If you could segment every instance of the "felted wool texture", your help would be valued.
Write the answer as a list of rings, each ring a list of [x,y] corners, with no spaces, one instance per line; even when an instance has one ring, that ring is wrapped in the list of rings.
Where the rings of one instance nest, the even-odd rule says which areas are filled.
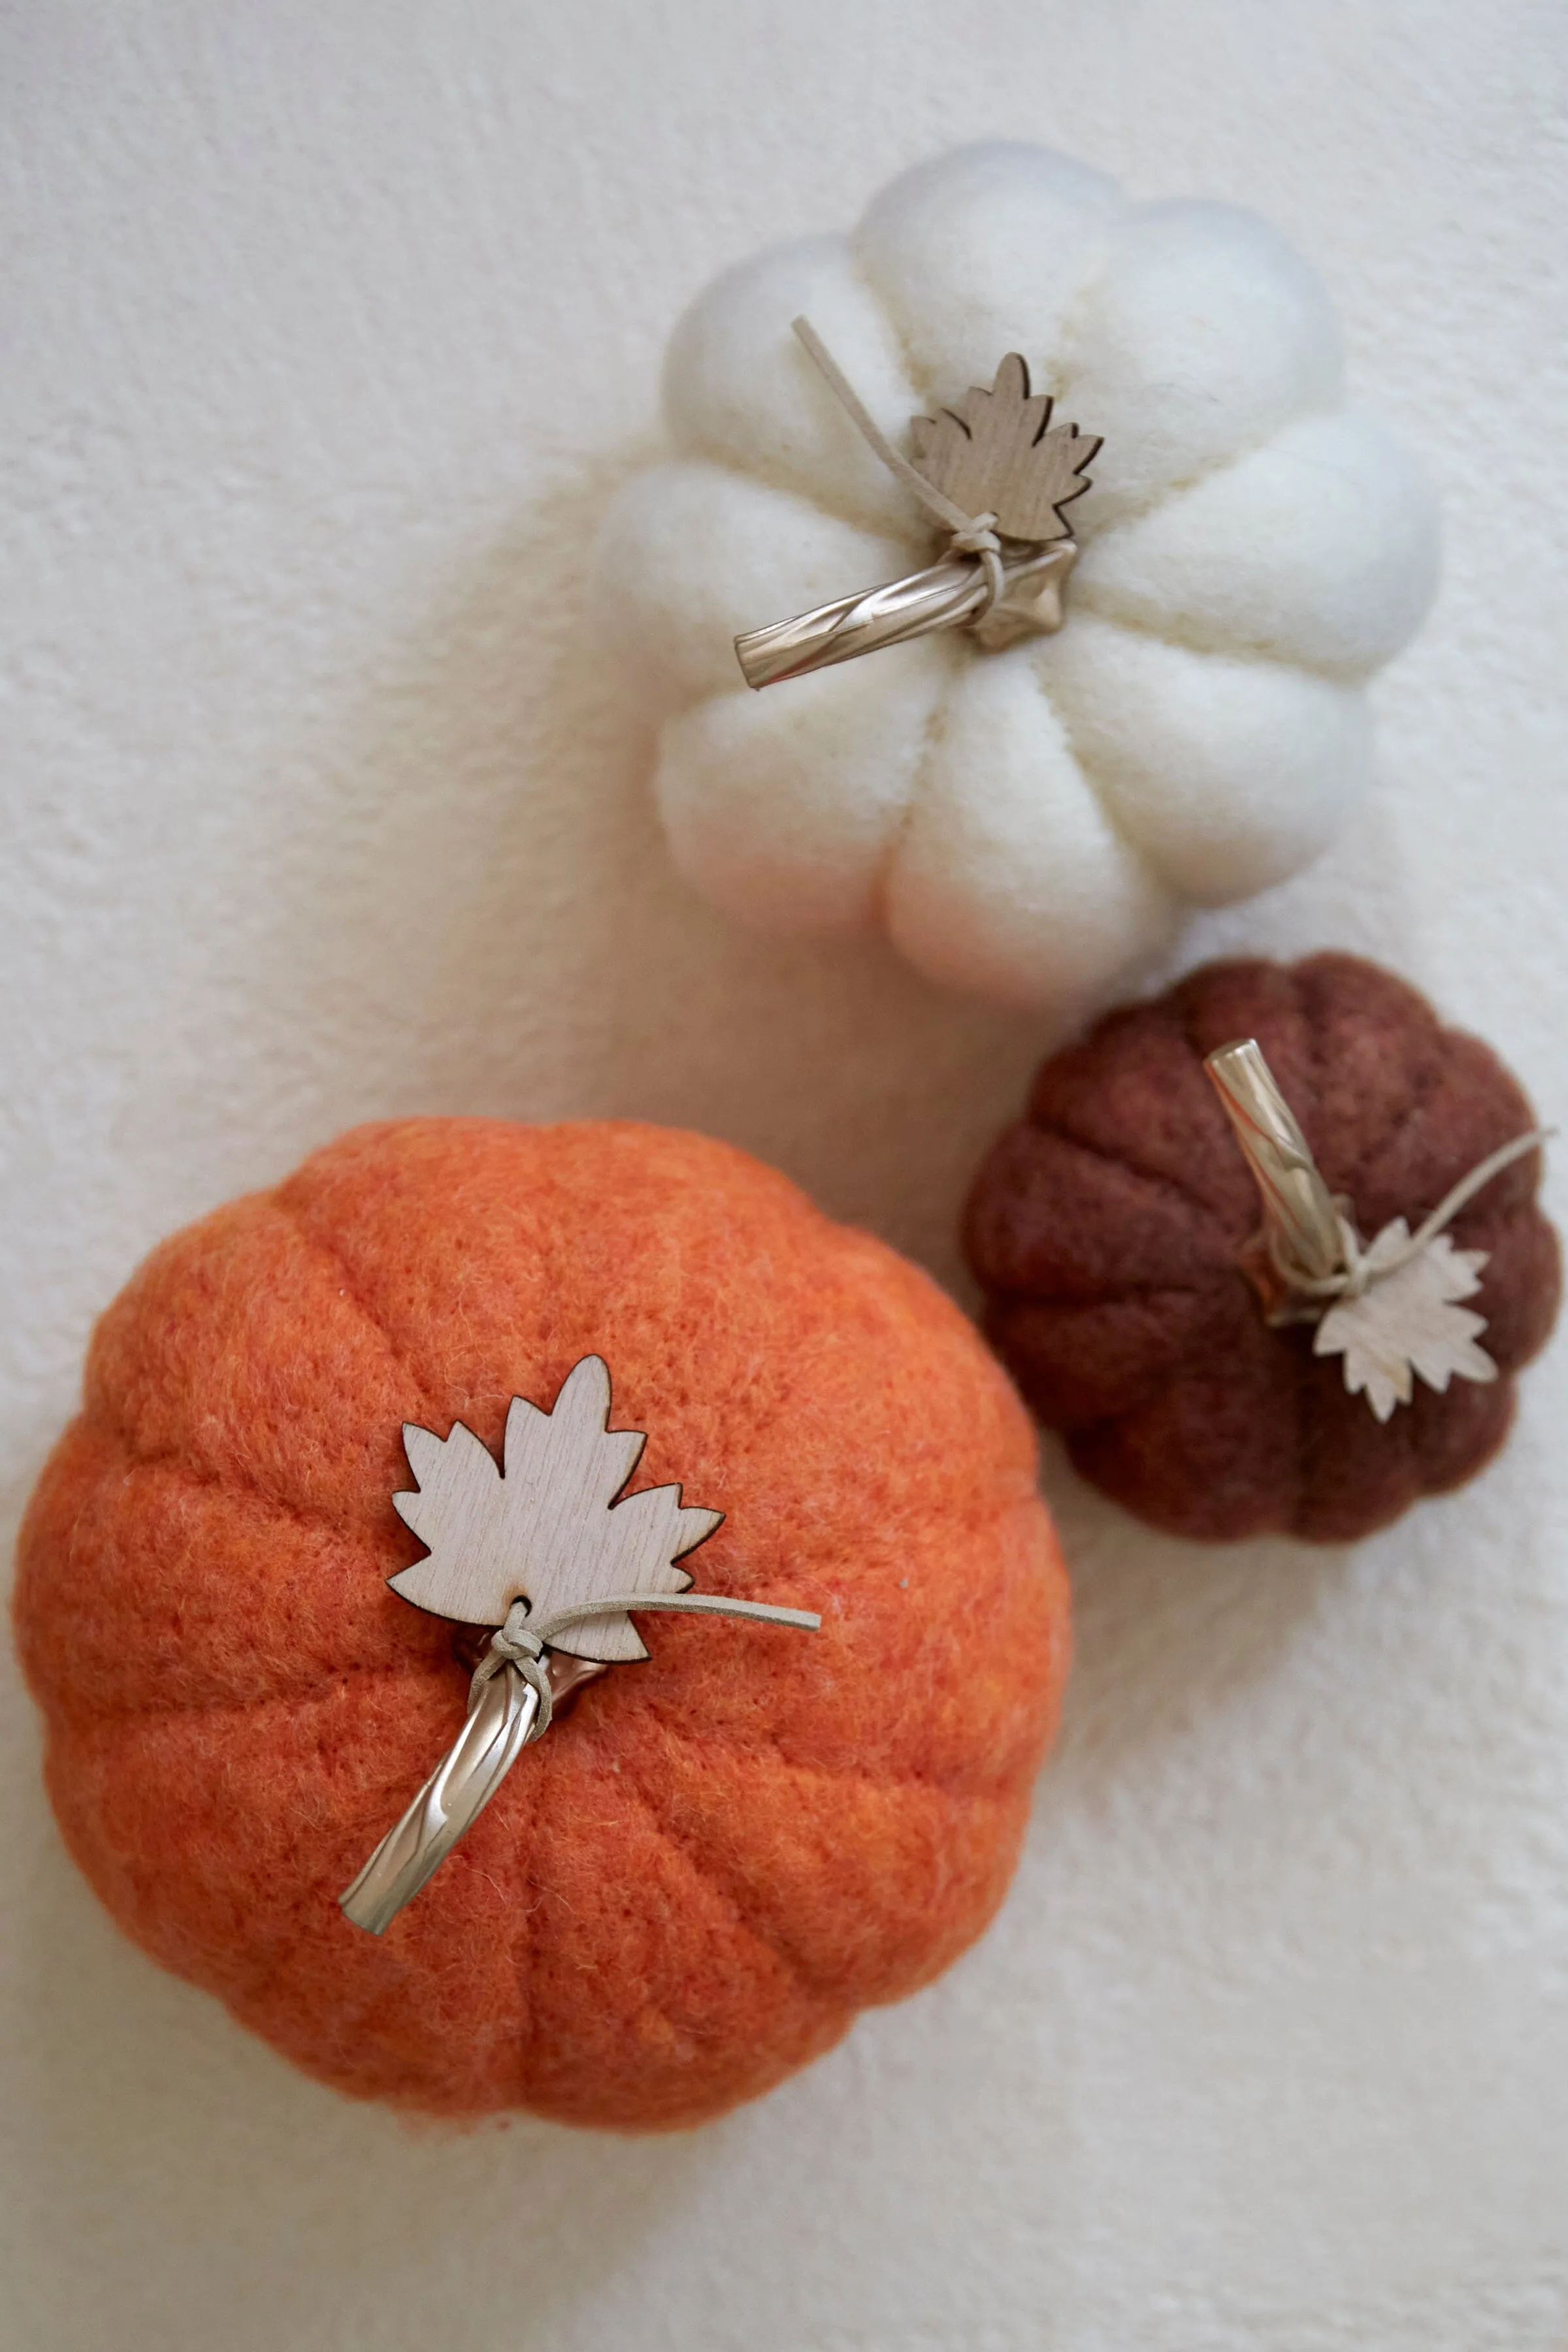
[[[14,1615],[21,1658],[47,1724],[47,1786],[70,1851],[126,1932],[310,2072],[347,2093],[456,2117],[519,2105],[576,2123],[640,2130],[695,2123],[756,2095],[837,2041],[860,2006],[896,2000],[932,1977],[980,1933],[1005,1890],[1068,1663],[1068,1596],[1024,1410],[969,1323],[930,1279],[873,1238],[826,1221],[790,1182],[734,1149],[686,1133],[616,1122],[531,1128],[476,1118],[363,1127],[316,1155],[281,1186],[227,1205],[155,1250],[97,1327],[81,1410],[46,1468],[24,1524]],[[472,1639],[390,1593],[385,1578],[422,1554],[389,1500],[409,1483],[400,1429],[462,1422],[496,1449],[512,1395],[551,1405],[566,1372],[591,1351],[612,1368],[615,1425],[648,1433],[634,1486],[674,1481],[726,1521],[691,1561],[698,1588],[821,1612],[820,1633],[664,1616],[647,1628],[651,1660],[594,1682],[518,1764],[453,1855],[381,1939],[350,1926],[335,1900],[450,1743],[465,1714]]]
[[[664,375],[668,457],[629,482],[607,517],[598,551],[595,602],[620,677],[656,731],[655,793],[677,863],[699,888],[764,929],[848,936],[882,930],[932,979],[1006,1001],[1063,1008],[1087,1003],[1172,933],[1183,908],[1241,898],[1295,872],[1327,845],[1370,764],[1364,682],[1415,631],[1434,589],[1437,538],[1434,502],[1413,459],[1378,422],[1345,405],[1339,328],[1325,292],[1301,257],[1260,219],[1220,203],[1128,204],[1104,176],[1043,148],[999,143],[964,148],[916,167],[879,193],[855,230],[768,250],[715,280],[675,328]],[[988,655],[963,632],[916,642],[752,694],[732,653],[733,635],[900,575],[931,561],[931,525],[866,445],[790,329],[808,314],[885,432],[901,445],[912,414],[934,414],[1018,350],[1064,419],[1105,437],[1070,521],[1081,549],[1061,634]]]
[[[1561,1286],[1558,1236],[1536,1205],[1539,1152],[1498,1174],[1447,1228],[1458,1247],[1489,1253],[1473,1307],[1488,1319],[1480,1342],[1500,1370],[1489,1385],[1455,1377],[1441,1395],[1422,1382],[1385,1424],[1344,1385],[1342,1358],[1312,1355],[1310,1327],[1270,1328],[1238,1257],[1261,1222],[1257,1189],[1202,1061],[1237,1037],[1256,1037],[1331,1192],[1348,1196],[1364,1240],[1403,1213],[1413,1231],[1471,1167],[1537,1123],[1521,1088],[1485,1043],[1442,1025],[1429,1003],[1396,976],[1363,960],[1335,952],[1287,967],[1258,959],[1210,964],[1154,1002],[1116,1011],[1039,1070],[1025,1117],[1001,1137],[980,1171],[966,1211],[966,1251],[988,1297],[985,1327],[1041,1422],[1064,1433],[1078,1469],[1135,1514],[1177,1534],[1214,1539],[1281,1530],[1319,1541],[1353,1539],[1473,1476],[1503,1444],[1514,1407],[1514,1373],[1542,1348],[1556,1318]]]

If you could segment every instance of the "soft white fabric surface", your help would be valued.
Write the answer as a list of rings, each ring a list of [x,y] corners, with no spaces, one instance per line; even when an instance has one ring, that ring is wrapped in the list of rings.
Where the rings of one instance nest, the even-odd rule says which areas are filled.
[[[1563,922],[1563,18],[1529,0],[1306,0],[1300,8],[894,0],[601,6],[55,3],[8,13],[5,599],[4,1411],[12,1513],[71,1402],[88,1320],[157,1235],[362,1116],[417,1108],[640,1113],[704,1125],[761,1151],[954,1278],[952,1221],[970,1165],[1050,1033],[927,988],[886,948],[776,944],[730,923],[672,877],[647,795],[648,751],[582,623],[587,547],[614,482],[646,458],[668,323],[716,270],[779,238],[834,234],[890,175],[942,144],[1000,134],[1070,148],[1145,202],[1194,190],[1265,214],[1314,265],[1346,320],[1350,380],[1426,465],[1447,505],[1446,587],[1421,638],[1378,688],[1379,778],[1337,848],[1290,887],[1199,925],[1184,946],[1350,944],[1394,961],[1509,1051],[1549,1117],[1565,1118]],[[1479,1486],[1350,1554],[1152,1541],[1047,1464],[1078,1571],[1080,1664],[1018,1883],[996,1931],[950,1977],[758,2108],[690,2139],[619,2144],[525,2124],[465,2139],[416,2132],[321,2094],[121,1943],[63,1858],[37,1785],[35,1721],[13,1681],[3,1696],[0,2345],[28,2352],[1559,2352],[1568,2338],[1568,1350],[1530,1375],[1514,1446]],[[1203,791],[1202,714],[1150,675],[1197,742],[1180,789]],[[1135,743],[1107,743],[1121,793],[1154,794]]]
[[[1129,205],[1106,175],[1039,145],[992,140],[926,159],[879,192],[848,236],[798,238],[721,274],[676,324],[663,373],[668,458],[626,485],[602,533],[592,606],[640,716],[659,729],[654,791],[679,866],[723,906],[775,932],[845,937],[882,929],[928,978],[1068,1017],[1167,941],[1184,903],[1222,904],[1288,878],[1329,842],[1366,776],[1371,747],[1362,683],[1413,635],[1430,600],[1436,565],[1436,509],[1419,468],[1387,429],[1345,407],[1340,326],[1322,285],[1278,230],[1235,205],[1190,199]],[[1064,637],[985,653],[963,632],[751,694],[731,651],[733,635],[919,568],[931,557],[931,520],[873,454],[790,329],[805,312],[890,440],[902,444],[912,410],[935,415],[1016,349],[1063,421],[1105,436],[1069,523],[1081,548]]]

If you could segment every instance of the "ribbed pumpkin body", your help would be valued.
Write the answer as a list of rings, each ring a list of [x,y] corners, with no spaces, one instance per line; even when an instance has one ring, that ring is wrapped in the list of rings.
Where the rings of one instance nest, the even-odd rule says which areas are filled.
[[[968,1255],[988,1295],[987,1328],[1041,1422],[1063,1433],[1082,1474],[1138,1515],[1178,1534],[1214,1539],[1280,1530],[1323,1541],[1354,1538],[1474,1475],[1503,1443],[1515,1403],[1511,1374],[1542,1347],[1558,1311],[1560,1276],[1557,1236],[1536,1205],[1538,1154],[1500,1173],[1449,1228],[1457,1246],[1489,1254],[1473,1308],[1488,1319],[1482,1345],[1500,1371],[1490,1385],[1456,1377],[1443,1394],[1421,1384],[1385,1424],[1345,1384],[1341,1357],[1313,1355],[1310,1327],[1269,1328],[1240,1259],[1259,1224],[1259,1197],[1202,1064],[1206,1054],[1240,1037],[1256,1036],[1331,1191],[1349,1197],[1363,1238],[1404,1214],[1413,1230],[1473,1166],[1536,1123],[1521,1087],[1484,1043],[1441,1025],[1430,1004],[1398,978],[1356,957],[1324,953],[1289,968],[1258,960],[1212,964],[1156,1002],[1116,1012],[1040,1069],[1025,1118],[998,1140],[979,1176],[966,1213]]]
[[[1044,148],[996,141],[928,158],[882,189],[847,236],[816,235],[750,256],[705,288],[673,331],[662,378],[668,454],[626,483],[606,512],[595,570],[595,623],[638,726],[657,733],[653,790],[676,864],[694,885],[740,917],[773,931],[837,937],[882,934],[930,980],[1009,1003],[1061,1009],[1095,1000],[1169,936],[1185,908],[1241,899],[1300,870],[1342,824],[1371,766],[1366,681],[1411,635],[1433,594],[1438,533],[1433,493],[1395,436],[1344,397],[1342,337],[1325,290],[1302,258],[1262,219],[1221,203],[1131,203],[1100,173]],[[894,447],[912,456],[1016,352],[1055,416],[1103,441],[1065,516],[1079,546],[1060,631],[991,650],[952,629],[752,693],[731,640],[926,567],[946,538],[862,436],[791,329],[805,315]]]
[[[838,2039],[859,2006],[896,1999],[929,1979],[979,1933],[1005,1893],[1066,1667],[1066,1580],[1035,1482],[1027,1416],[953,1305],[892,1251],[825,1219],[785,1181],[733,1150],[683,1133],[605,1122],[544,1129],[454,1118],[362,1129],[315,1157],[277,1191],[237,1202],[158,1249],[101,1321],[89,1355],[84,1408],[47,1465],[24,1526],[15,1622],[28,1678],[48,1721],[48,1786],[70,1849],[114,1916],[153,1957],[213,1991],[289,2057],[344,2091],[457,2116],[519,2105],[581,2123],[642,2129],[696,2122],[763,2090]],[[458,1418],[494,1448],[514,1394],[548,1405],[574,1363],[594,1351],[611,1366],[615,1424],[649,1433],[634,1486],[675,1481],[726,1521],[692,1561],[701,1588],[821,1612],[818,1634],[711,1619],[645,1618],[651,1658],[595,1680],[519,1763],[453,1857],[379,1940],[349,1925],[335,1900],[461,1725],[472,1647],[385,1586],[422,1549],[394,1514],[406,1421],[444,1433]]]

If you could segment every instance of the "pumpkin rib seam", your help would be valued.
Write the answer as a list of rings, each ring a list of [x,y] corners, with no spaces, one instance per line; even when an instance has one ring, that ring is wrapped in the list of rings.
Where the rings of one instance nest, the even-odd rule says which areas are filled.
[[[908,387],[915,400],[929,406],[936,404],[935,379],[916,362],[913,345],[903,320],[868,268],[859,244],[859,233],[864,224],[864,215],[840,240],[852,278],[871,301],[889,331]]]
[[[1376,1160],[1380,1163],[1394,1153],[1408,1135],[1415,1121],[1427,1109],[1450,1073],[1440,1048],[1453,1033],[1440,1028],[1437,1034],[1438,1052],[1428,1076],[1418,1084],[1404,1114],[1380,1142]],[[1432,1200],[1426,1208],[1414,1202],[1404,1212],[1414,1228],[1441,1197],[1447,1186],[1436,1186]],[[1468,1216],[1479,1202],[1470,1202],[1455,1220],[1451,1230],[1454,1240],[1463,1246]],[[1376,1163],[1372,1161],[1359,1171],[1368,1183],[1376,1181]],[[1499,1142],[1510,1140],[1507,1135],[1499,1137]],[[1465,1173],[1462,1162],[1456,1173]]]
[[[699,1858],[687,1841],[674,1831],[635,1776],[627,1776],[625,1783],[660,1840],[704,1889],[731,1912],[744,1936],[785,1974],[809,2002],[826,2014],[842,2014],[842,2004],[837,2011],[827,2008],[821,1988],[809,1979],[798,1957],[774,1942],[731,1891],[718,1881],[706,1861]]]
[[[99,1725],[121,1728],[135,1725],[246,1714],[289,1706],[299,1711],[322,1706],[338,1695],[338,1680],[346,1678],[416,1683],[428,1680],[428,1661],[416,1659],[405,1666],[368,1660],[351,1659],[331,1666],[329,1686],[311,1690],[295,1689],[253,1693],[234,1699],[206,1698],[187,1706],[177,1702],[162,1702],[145,1706],[95,1706],[91,1717],[79,1723],[68,1707],[54,1710],[74,1738]]]
[[[1114,1288],[1099,1291],[1091,1297],[1078,1297],[1066,1291],[1039,1288],[1024,1288],[986,1280],[986,1294],[989,1300],[1061,1310],[1083,1309],[1089,1311],[1113,1305],[1123,1299],[1203,1297],[1211,1287],[1213,1282],[1120,1281]]]
[[[1049,659],[1037,647],[1032,664],[1037,685],[1045,703],[1060,730],[1066,748],[1099,814],[1116,843],[1135,865],[1144,883],[1171,901],[1170,911],[1192,903],[1187,893],[1166,874],[1157,858],[1132,829],[1118,803],[1115,786],[1107,782],[1107,769],[1086,756],[1071,724],[1050,688]]]
[[[789,498],[812,513],[877,540],[895,539],[908,541],[908,552],[918,562],[921,559],[922,542],[915,530],[901,531],[892,524],[885,527],[850,510],[845,503],[817,496],[756,466],[745,465],[728,454],[716,454],[705,446],[699,449],[676,450],[672,462],[704,466],[739,484],[766,488],[781,497]],[[694,700],[708,698],[700,694]]]
[[[113,1440],[130,1470],[152,1469],[170,1471],[176,1484],[194,1490],[237,1488],[312,1534],[336,1537],[349,1543],[356,1539],[351,1524],[334,1517],[320,1506],[296,1502],[263,1485],[258,1475],[237,1461],[221,1469],[207,1467],[171,1445],[142,1450],[121,1415],[111,1409],[104,1414],[89,1408],[79,1421],[91,1433]]]
[[[1082,1151],[1105,1165],[1129,1174],[1163,1192],[1193,1210],[1225,1242],[1231,1240],[1218,1212],[1177,1178],[1167,1172],[1138,1164],[1122,1150],[1091,1141],[1072,1130],[1063,1119],[1031,1110],[1026,1117],[1026,1125],[1054,1141]]]
[[[730,1905],[742,1924],[761,1945],[781,1961],[803,1990],[828,2015],[843,2014],[842,2008],[826,2003],[825,1990],[808,1968],[803,1957],[765,1931],[750,1906],[718,1879],[710,1864],[692,1855],[689,1840],[668,1821],[636,1780],[633,1785],[663,1835],[681,1852],[688,1854],[700,1880]],[[963,1801],[947,1800],[945,1793],[931,1787],[930,1792],[942,1798],[944,1802],[986,1803],[1000,1811],[1008,1801],[999,1793]],[[866,2003],[856,2002],[849,2014],[861,2005],[880,2005],[903,1997],[896,1993],[869,1997]],[[787,1771],[810,1768],[792,1767],[781,1756],[779,1765]]]
[[[1127,612],[1105,598],[1091,578],[1074,589],[1074,602],[1097,618],[1129,633],[1200,657],[1297,673],[1349,692],[1363,692],[1372,671],[1344,664],[1331,664],[1253,643],[1206,640],[1197,629],[1176,621],[1158,625]]]
[[[1326,1076],[1323,997],[1313,983],[1322,970],[1323,958],[1306,960],[1317,966],[1317,974],[1310,978],[1303,962],[1290,966],[1290,982],[1298,1017],[1304,1033],[1311,1075],[1314,1116],[1321,1108]],[[1424,1076],[1417,1076],[1408,1089],[1404,1106],[1374,1145],[1375,1155],[1395,1149],[1441,1080],[1443,1073],[1443,1045],[1447,1033],[1435,1019],[1428,1025],[1433,1061]],[[1344,1188],[1353,1202],[1358,1183],[1363,1191],[1373,1170],[1364,1158],[1347,1174]]]
[[[931,769],[947,731],[950,701],[958,683],[950,660],[946,677],[931,702],[922,726],[919,753],[914,765],[910,792],[879,854],[871,894],[877,919],[882,929],[890,931],[890,901],[895,872],[910,839],[916,818],[931,789]]]
[[[858,1765],[843,1766],[807,1762],[789,1756],[775,1731],[734,1739],[710,1727],[700,1728],[677,1721],[648,1700],[648,1712],[685,1748],[700,1748],[706,1744],[741,1760],[762,1761],[761,1749],[768,1749],[779,1769],[808,1778],[858,1787],[874,1794],[888,1787],[930,1796],[944,1805],[961,1806],[973,1801],[1001,1801],[994,1790],[960,1789],[928,1771],[879,1769],[873,1773]]]
[[[429,1412],[435,1409],[428,1380],[393,1334],[384,1318],[371,1307],[360,1290],[354,1273],[336,1239],[317,1232],[306,1223],[302,1212],[286,1197],[287,1184],[273,1196],[277,1208],[301,1242],[338,1271],[342,1285],[341,1295],[347,1299],[397,1368],[406,1375],[417,1391],[423,1411]]]

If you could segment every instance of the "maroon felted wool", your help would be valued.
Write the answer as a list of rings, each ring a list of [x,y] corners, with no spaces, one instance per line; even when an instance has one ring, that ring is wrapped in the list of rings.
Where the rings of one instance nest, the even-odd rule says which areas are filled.
[[[1356,957],[1325,952],[1291,967],[1255,959],[1210,964],[1154,1002],[1116,1011],[1039,1070],[1025,1117],[1000,1138],[981,1170],[965,1214],[967,1255],[987,1295],[986,1329],[1041,1423],[1063,1433],[1079,1472],[1142,1518],[1179,1534],[1214,1540],[1280,1530],[1315,1540],[1349,1540],[1391,1521],[1419,1497],[1464,1484],[1500,1448],[1514,1409],[1514,1373],[1542,1348],[1556,1318],[1561,1285],[1558,1237],[1537,1206],[1539,1152],[1500,1173],[1448,1227],[1456,1246],[1489,1254],[1472,1308],[1488,1318],[1481,1343],[1500,1371],[1490,1385],[1456,1376],[1443,1394],[1416,1381],[1414,1400],[1380,1424],[1364,1397],[1346,1391],[1342,1357],[1314,1357],[1310,1327],[1270,1328],[1239,1257],[1261,1222],[1257,1188],[1203,1065],[1206,1054],[1240,1037],[1256,1037],[1331,1192],[1349,1196],[1363,1239],[1403,1213],[1413,1229],[1479,1160],[1537,1124],[1522,1090],[1485,1043],[1441,1024],[1428,1002],[1395,975]]]
[[[831,1223],[776,1171],[714,1140],[611,1121],[539,1128],[451,1118],[356,1129],[275,1188],[223,1208],[156,1250],[97,1327],[81,1412],[46,1467],[24,1525],[14,1614],[21,1658],[47,1724],[49,1790],[70,1851],[126,1932],[318,2077],[349,2093],[457,2117],[518,2106],[582,2124],[647,2130],[698,2122],[763,2091],[838,2040],[857,2011],[923,1984],[979,1935],[1005,1892],[1067,1665],[1068,1597],[1025,1412],[969,1321],[926,1276],[870,1236]],[[453,1741],[465,1717],[475,1640],[387,1589],[423,1552],[391,1501],[410,1485],[403,1423],[447,1433],[458,1419],[494,1452],[515,1395],[549,1408],[574,1363],[596,1352],[611,1368],[614,1426],[648,1433],[633,1488],[682,1482],[687,1502],[727,1514],[699,1555],[702,1590],[821,1613],[818,1633],[679,1616],[647,1621],[650,1658],[610,1669],[520,1759],[456,1851],[379,1938],[347,1922],[335,1900]]]

